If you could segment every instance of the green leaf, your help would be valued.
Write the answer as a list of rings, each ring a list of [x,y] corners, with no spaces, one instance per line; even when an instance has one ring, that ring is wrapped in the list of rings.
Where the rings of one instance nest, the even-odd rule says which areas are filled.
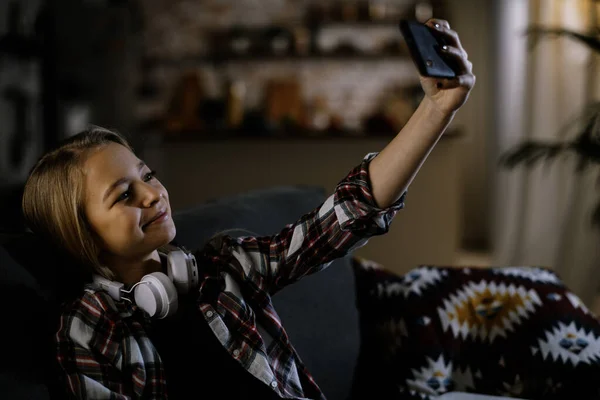
[[[541,28],[543,27],[531,26],[526,31],[526,35],[531,36],[530,47],[529,45],[530,50],[537,44],[540,36],[565,36],[580,42],[595,52],[600,53],[600,40],[595,36],[564,29]]]
[[[600,201],[596,206],[592,214],[592,220],[591,218],[592,225],[599,229],[600,229]]]
[[[569,147],[572,148],[579,157],[580,165],[579,171],[585,169],[586,164],[592,163],[595,164],[600,164],[600,113],[589,116],[584,128],[575,140],[569,143]]]
[[[560,143],[545,143],[533,141],[528,141],[505,153],[500,160],[500,164],[508,168],[513,168],[520,164],[525,164],[526,167],[531,167],[539,161],[542,160],[552,160],[562,153],[568,150],[570,150]]]

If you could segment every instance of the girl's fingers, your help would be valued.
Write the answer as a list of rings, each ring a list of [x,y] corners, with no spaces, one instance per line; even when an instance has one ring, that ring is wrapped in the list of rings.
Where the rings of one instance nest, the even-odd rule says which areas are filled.
[[[458,33],[450,28],[448,22],[443,20],[430,19],[432,20],[427,21],[426,24],[440,33],[440,36],[442,36],[447,44],[458,48],[464,50],[461,43]]]
[[[435,19],[433,18],[428,20],[425,24],[435,29],[440,29],[438,28],[442,27],[446,29],[450,29],[450,26],[448,21],[441,19]]]
[[[449,89],[459,87],[463,87],[472,88],[475,84],[476,77],[472,72],[473,65],[468,59],[468,55],[462,46],[458,33],[452,30],[448,21],[441,19],[430,19],[425,24],[437,31],[447,44],[440,49],[443,54],[447,54],[453,60],[457,67],[458,71],[456,71],[458,76],[454,79],[440,79],[437,84],[439,89]]]
[[[476,79],[475,75],[471,74],[465,74],[453,79],[440,79],[437,83],[437,88],[441,90],[442,89],[451,89],[460,87],[473,88],[475,84]]]
[[[463,49],[452,46],[445,45],[441,47],[440,51],[444,54],[449,55],[457,66],[458,68],[457,75],[461,75],[467,73],[472,73],[472,63],[468,60],[466,52]]]
[[[453,30],[440,27],[438,30],[437,28],[437,30],[447,43],[452,46],[457,47],[462,49],[462,45],[459,37],[457,32]]]

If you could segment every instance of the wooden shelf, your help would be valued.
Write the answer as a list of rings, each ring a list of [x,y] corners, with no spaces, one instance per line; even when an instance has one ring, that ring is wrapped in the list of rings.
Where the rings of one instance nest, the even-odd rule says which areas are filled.
[[[391,140],[397,134],[392,134],[370,133],[358,131],[349,131],[337,133],[295,132],[297,133],[275,133],[270,135],[264,134],[261,135],[252,133],[234,133],[230,131],[214,131],[210,132],[201,131],[197,132],[188,132],[176,134],[170,134],[154,132],[150,134],[154,139],[164,143],[195,142],[225,142],[229,141],[234,142],[246,141],[257,142],[286,142],[309,141],[329,141],[350,140],[355,141],[381,139]],[[454,139],[462,137],[462,130],[455,128],[449,128],[442,137],[444,139]],[[139,136],[144,137],[143,132]]]
[[[318,62],[333,62],[331,61],[355,62],[392,61],[396,62],[401,61],[409,61],[410,57],[406,54],[340,54],[333,53],[329,54],[309,54],[305,55],[291,54],[281,55],[265,54],[232,55],[211,57],[203,56],[193,57],[193,56],[175,59],[157,58],[149,58],[145,61],[154,65],[169,66],[186,66],[254,62],[297,62],[301,61]]]
[[[144,60],[150,64],[168,66],[177,66],[184,65],[188,66],[248,62],[264,62],[309,61],[313,62],[332,61],[354,61],[358,62],[367,61],[394,61],[411,59],[408,51],[401,48],[390,50],[385,53],[376,54],[360,53],[358,49],[354,52],[340,52],[301,54],[270,54],[260,53],[260,36],[270,29],[290,29],[290,25],[272,26],[249,26],[239,27],[252,42],[254,47],[258,53],[240,55],[227,52],[219,54],[219,46],[216,52],[197,56],[186,56],[174,59],[157,57],[148,57]],[[381,20],[357,20],[353,21],[327,20],[310,22],[306,21],[295,26],[306,28],[313,35],[324,29],[341,28],[397,27],[400,22],[396,20],[385,19]],[[237,28],[232,26],[230,29],[212,31],[212,40],[221,40]],[[401,34],[398,29],[398,38]]]
[[[384,19],[380,20],[354,20],[356,21],[327,20],[316,22],[311,23],[307,21],[305,25],[309,28],[316,29],[323,29],[344,27],[355,28],[385,27],[398,27],[399,23],[399,20],[393,19]]]

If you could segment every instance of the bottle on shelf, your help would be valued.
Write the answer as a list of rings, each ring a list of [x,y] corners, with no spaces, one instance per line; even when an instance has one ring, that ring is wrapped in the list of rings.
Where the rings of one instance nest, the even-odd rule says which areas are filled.
[[[227,84],[227,127],[236,129],[242,124],[245,110],[245,104],[246,86],[244,82],[239,80],[235,81],[230,80]]]
[[[201,119],[199,112],[204,96],[204,92],[201,80],[195,71],[187,71],[180,77],[170,101],[165,120],[165,130],[170,134],[177,134],[201,131],[205,127]]]
[[[294,42],[294,53],[301,56],[305,56],[309,54],[311,50],[311,46],[310,31],[304,27],[301,26],[294,28],[293,32]]]
[[[310,135],[321,135],[325,133],[330,124],[330,115],[325,97],[321,96],[316,96],[309,101],[308,108],[307,128]]]
[[[287,78],[285,79],[270,79],[267,83],[265,90],[265,115],[267,120],[274,128],[274,130],[281,134],[289,134],[293,129],[302,127],[304,120],[304,108],[302,102],[301,85],[297,78]]]
[[[387,19],[386,11],[386,3],[380,0],[370,0],[367,5],[368,9],[368,21],[382,21]]]

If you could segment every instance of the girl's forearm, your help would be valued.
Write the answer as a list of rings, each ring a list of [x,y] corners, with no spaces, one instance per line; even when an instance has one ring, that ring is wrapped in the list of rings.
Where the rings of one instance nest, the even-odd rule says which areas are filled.
[[[456,112],[446,113],[441,112],[429,98],[425,97],[408,122],[397,135],[370,163],[369,172],[371,187],[375,202],[382,208],[386,208],[396,201],[406,190],[433,148],[453,118]]]

